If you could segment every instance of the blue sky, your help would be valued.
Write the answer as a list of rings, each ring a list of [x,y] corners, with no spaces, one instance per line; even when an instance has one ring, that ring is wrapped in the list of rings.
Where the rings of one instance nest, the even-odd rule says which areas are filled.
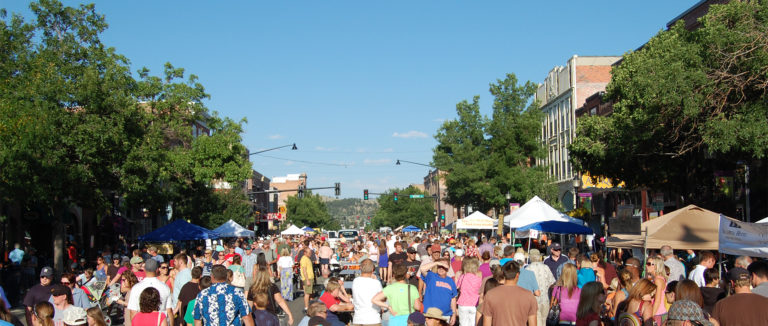
[[[362,197],[362,188],[375,192],[422,182],[429,168],[416,165],[394,165],[397,159],[429,163],[436,143],[433,137],[443,120],[455,118],[455,103],[479,94],[484,113],[490,114],[488,84],[513,72],[523,81],[541,82],[552,67],[564,64],[571,55],[619,55],[638,47],[663,28],[665,24],[698,1],[691,0],[600,1],[150,1],[96,1],[96,9],[105,15],[110,26],[101,39],[129,58],[134,71],[145,65],[157,76],[166,61],[197,75],[212,98],[206,103],[209,108],[237,120],[245,116],[248,121],[243,142],[253,151],[296,142],[299,151],[284,149],[252,156],[253,168],[268,177],[305,172],[310,187],[332,186],[334,182],[342,182],[342,197]],[[0,6],[11,12],[29,13],[26,1],[1,0]],[[322,190],[318,193],[331,196],[333,190]],[[65,1],[69,6],[80,2]]]

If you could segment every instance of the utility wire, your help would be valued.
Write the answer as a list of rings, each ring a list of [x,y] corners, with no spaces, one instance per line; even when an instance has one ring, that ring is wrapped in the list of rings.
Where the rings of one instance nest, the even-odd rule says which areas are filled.
[[[332,166],[348,167],[348,164],[331,163],[323,162],[318,162],[299,160],[289,159],[271,156],[269,155],[259,154],[255,154],[255,156],[259,156],[264,157],[280,160],[293,162],[311,164],[319,165]]]

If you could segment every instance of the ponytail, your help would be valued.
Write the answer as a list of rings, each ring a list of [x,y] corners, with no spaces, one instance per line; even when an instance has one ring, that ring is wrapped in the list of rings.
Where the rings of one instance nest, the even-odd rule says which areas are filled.
[[[48,302],[40,302],[35,305],[33,310],[33,314],[42,326],[53,326],[54,324],[53,320],[54,312],[54,308],[52,304]]]

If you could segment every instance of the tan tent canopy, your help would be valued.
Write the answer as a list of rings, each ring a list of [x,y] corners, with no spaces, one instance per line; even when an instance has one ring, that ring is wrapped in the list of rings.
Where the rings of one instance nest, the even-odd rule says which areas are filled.
[[[673,249],[712,250],[718,250],[719,222],[720,214],[692,205],[690,205],[641,224],[641,230],[647,230],[647,249],[658,249],[664,245],[670,245]],[[607,246],[617,248],[643,248],[645,232],[640,235],[615,234],[607,239]]]

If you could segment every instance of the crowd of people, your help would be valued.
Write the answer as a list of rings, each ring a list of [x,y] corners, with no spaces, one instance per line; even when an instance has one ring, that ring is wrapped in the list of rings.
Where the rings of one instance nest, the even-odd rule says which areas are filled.
[[[122,312],[122,325],[263,325],[267,326],[368,325],[458,325],[462,326],[489,325],[768,325],[768,271],[768,261],[737,256],[726,273],[716,266],[717,257],[710,251],[675,250],[668,246],[649,252],[647,257],[632,257],[628,251],[614,250],[606,257],[602,251],[591,252],[590,247],[573,245],[566,249],[557,241],[536,241],[528,251],[504,238],[477,236],[450,236],[425,233],[368,233],[351,240],[330,243],[323,234],[238,240],[205,248],[199,246],[164,255],[152,246],[134,249],[130,252],[102,252],[91,266],[75,273],[68,270],[58,274],[50,267],[41,267],[38,283],[27,290],[23,299],[27,325],[103,325],[113,311]],[[0,288],[0,324],[19,324],[8,311],[8,300]],[[337,274],[335,267],[340,264],[353,266],[360,271],[350,282]],[[293,316],[287,302],[300,297],[304,307],[303,316]]]

